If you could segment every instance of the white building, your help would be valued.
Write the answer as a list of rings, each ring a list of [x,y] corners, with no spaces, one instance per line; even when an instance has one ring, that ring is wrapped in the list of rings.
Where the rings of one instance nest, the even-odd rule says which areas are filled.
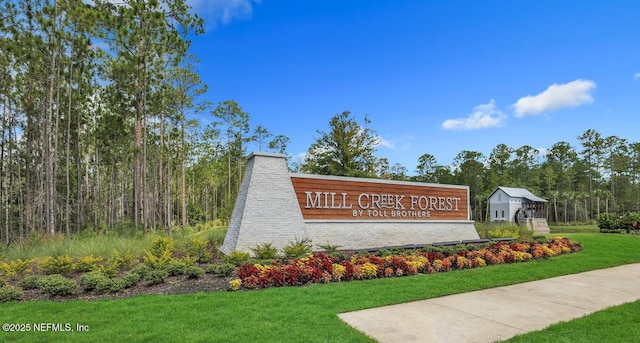
[[[489,197],[490,217],[490,222],[515,222],[518,224],[525,224],[539,233],[549,232],[549,229],[544,211],[544,204],[548,201],[533,194],[526,189],[520,188],[502,187],[498,187]]]

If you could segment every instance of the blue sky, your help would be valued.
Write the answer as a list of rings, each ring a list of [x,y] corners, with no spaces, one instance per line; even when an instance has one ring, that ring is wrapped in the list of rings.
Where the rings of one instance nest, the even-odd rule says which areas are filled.
[[[458,153],[464,150],[478,151],[487,156],[497,144],[503,143],[513,148],[528,145],[543,150],[560,141],[567,141],[579,150],[578,136],[588,129],[595,129],[604,136],[615,135],[633,142],[640,141],[640,1],[479,1],[407,1],[261,0],[191,0],[192,10],[205,19],[206,33],[193,39],[192,51],[200,58],[199,73],[210,89],[205,98],[216,103],[233,98],[250,114],[253,125],[261,124],[274,134],[283,134],[290,138],[288,153],[294,156],[305,153],[318,136],[316,130],[329,131],[328,121],[336,114],[348,109],[361,123],[366,113],[381,140],[377,155],[388,158],[391,164],[400,163],[412,174],[422,153],[433,154],[439,164],[450,164]],[[209,114],[198,117],[204,126],[213,119]]]

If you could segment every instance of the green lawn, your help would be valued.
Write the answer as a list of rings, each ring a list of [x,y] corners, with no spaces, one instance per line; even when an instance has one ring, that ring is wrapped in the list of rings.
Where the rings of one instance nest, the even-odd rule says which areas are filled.
[[[636,262],[640,262],[640,237],[629,235],[567,234],[572,240],[583,243],[584,250],[576,254],[560,256],[547,260],[496,266],[437,274],[298,287],[278,288],[256,291],[224,292],[169,296],[142,296],[121,300],[10,303],[0,305],[0,317],[6,323],[69,323],[74,327],[78,324],[89,326],[89,332],[0,332],[0,341],[23,341],[28,342],[57,341],[82,342],[111,341],[142,341],[165,342],[183,341],[232,342],[372,342],[369,338],[339,321],[338,313],[523,282]],[[607,323],[596,320],[589,326],[601,326],[605,331]],[[628,318],[625,314],[628,310],[624,306],[620,308],[622,318]],[[538,341],[524,337],[519,341]],[[637,322],[632,329],[637,331],[640,326]],[[619,337],[629,337],[622,331]]]
[[[550,230],[552,234],[569,233],[598,233],[599,229],[597,225],[554,225],[550,225]]]
[[[617,342],[624,343],[636,341],[640,339],[640,306],[640,301],[636,301],[600,311],[588,316],[553,325],[546,329],[518,336],[504,342],[506,342],[567,343]]]

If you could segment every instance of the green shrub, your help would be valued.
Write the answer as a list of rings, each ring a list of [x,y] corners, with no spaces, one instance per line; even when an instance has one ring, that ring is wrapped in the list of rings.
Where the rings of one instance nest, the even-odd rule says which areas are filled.
[[[167,271],[166,271],[162,269],[154,269],[150,271],[149,272],[145,277],[146,284],[149,286],[163,283],[169,275],[168,275]]]
[[[130,272],[129,273],[125,275],[122,279],[124,283],[124,288],[130,288],[136,286],[142,279],[142,278],[138,273]]]
[[[146,276],[150,270],[149,267],[143,264],[139,264],[132,269],[129,274],[134,274],[138,275],[139,279],[140,280],[145,279]]]
[[[619,216],[617,214],[613,213],[605,212],[597,216],[596,220],[599,228],[601,232],[617,230]]]
[[[182,275],[186,273],[187,268],[185,264],[181,261],[177,260],[172,260],[172,261],[168,263],[164,269],[168,274],[168,275],[173,276]]]
[[[457,253],[457,251],[454,247],[450,246],[445,246],[441,247],[441,253],[445,255],[446,256],[451,256]]]
[[[20,280],[19,285],[22,289],[27,290],[34,289],[38,288],[38,282],[39,276],[31,275],[27,276]]]
[[[324,245],[319,245],[319,247],[325,251],[328,255],[332,255],[336,253],[341,246],[339,245],[333,245],[328,243]]]
[[[58,274],[54,274],[52,275],[44,276],[39,278],[37,284],[41,292],[46,293],[52,296],[59,295],[68,295],[74,293],[77,287],[76,281],[67,278],[62,275]]]
[[[207,272],[212,274],[226,276],[224,277],[230,276],[235,272],[237,268],[235,264],[231,263],[223,263],[219,264],[211,264],[207,266]]]
[[[245,263],[250,259],[250,253],[234,250],[231,253],[226,256],[225,256],[224,260],[225,262],[234,264],[235,266],[239,266]]]
[[[186,268],[186,276],[187,274],[190,279],[195,279],[199,278],[204,274],[204,270],[201,268],[197,266],[190,266]]]
[[[345,259],[345,257],[344,253],[337,251],[342,247],[339,245],[333,245],[328,243],[324,245],[320,245],[319,247],[324,250],[327,255],[331,256],[334,260],[341,261]]]
[[[42,272],[46,274],[57,274],[68,275],[72,271],[74,266],[73,261],[71,257],[67,255],[63,255],[56,257],[48,256],[41,260],[37,268]]]
[[[295,239],[294,241],[290,241],[285,245],[284,249],[284,253],[287,258],[292,259],[299,259],[307,256],[311,254],[312,250],[312,241],[308,238],[304,238],[302,239]]]
[[[82,275],[80,278],[80,285],[84,290],[89,291],[95,290],[99,284],[107,282],[110,278],[98,271],[94,271]]]
[[[199,238],[191,238],[187,243],[185,250],[186,254],[190,256],[200,263],[205,263],[211,259],[211,254],[208,249],[209,243],[207,240]]]
[[[381,249],[377,251],[376,250],[375,255],[382,257],[384,257],[391,256],[393,254],[391,250],[389,249]]]
[[[119,278],[109,279],[111,278],[106,278],[99,281],[94,289],[98,293],[115,293],[125,288],[125,281]]]
[[[438,246],[427,245],[421,249],[422,252],[431,253],[438,253],[442,252],[442,248]]]
[[[2,287],[6,286],[6,281],[5,281],[2,279],[0,279],[0,287]]]
[[[454,248],[457,252],[463,251],[467,251],[467,246],[465,244],[459,243],[455,245]]]
[[[336,261],[342,261],[346,259],[347,258],[345,254],[341,252],[337,252],[329,254],[335,262]]]
[[[599,215],[596,219],[600,233],[630,233],[632,232],[637,233],[640,229],[640,212],[628,212],[621,215],[607,212]]]
[[[534,242],[541,243],[549,243],[549,239],[547,237],[540,235],[535,235],[537,236],[533,236],[532,239]]]
[[[257,259],[274,259],[277,253],[277,248],[273,247],[272,243],[260,243],[251,249]]]
[[[22,300],[24,294],[22,290],[18,289],[8,286],[4,286],[0,287],[0,303],[4,303],[6,302]]]
[[[626,233],[630,233],[632,231],[636,232],[639,228],[640,222],[640,213],[636,212],[626,212],[619,218],[618,227],[616,227],[620,230],[624,230]]]

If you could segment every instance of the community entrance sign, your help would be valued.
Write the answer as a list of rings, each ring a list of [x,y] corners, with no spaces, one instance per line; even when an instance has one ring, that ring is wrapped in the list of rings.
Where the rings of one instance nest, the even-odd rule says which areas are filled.
[[[249,156],[248,163],[226,236],[221,251],[227,254],[234,250],[247,251],[261,243],[270,243],[280,249],[292,241],[308,238],[316,245],[338,245],[343,249],[361,249],[386,246],[399,246],[413,244],[429,244],[437,242],[479,239],[471,219],[467,186],[442,185],[372,179],[288,173],[284,154],[254,153]]]
[[[440,220],[468,220],[467,188],[447,186],[447,187],[416,183],[392,182],[386,180],[364,179],[297,174],[290,176],[304,219],[334,220],[338,219],[347,220],[415,220],[419,221]]]

